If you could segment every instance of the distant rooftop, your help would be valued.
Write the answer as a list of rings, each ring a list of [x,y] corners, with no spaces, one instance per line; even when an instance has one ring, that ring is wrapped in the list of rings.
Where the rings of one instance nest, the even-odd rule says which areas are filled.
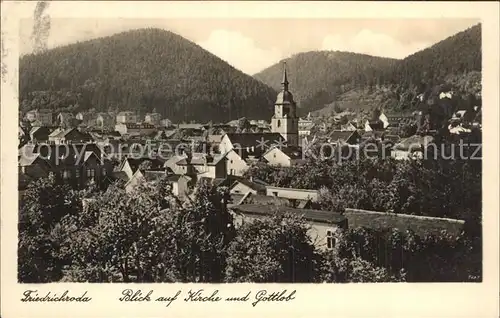
[[[242,205],[232,206],[232,209],[236,211],[244,214],[248,214],[262,216],[270,216],[282,213],[288,213],[290,214],[304,217],[306,220],[316,222],[322,223],[339,224],[347,222],[347,218],[342,215],[338,213],[327,211],[307,209],[298,209],[285,206],[262,205],[254,204],[244,204]]]

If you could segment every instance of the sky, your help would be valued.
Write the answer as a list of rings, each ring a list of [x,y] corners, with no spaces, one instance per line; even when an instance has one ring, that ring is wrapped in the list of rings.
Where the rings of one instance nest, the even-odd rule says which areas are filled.
[[[402,58],[414,53],[478,23],[478,19],[257,19],[253,18],[223,19],[206,18],[200,19],[135,19],[101,18],[97,19],[61,18],[52,18],[50,22],[50,29],[45,44],[50,48],[139,28],[154,27],[172,31],[199,45],[245,73],[252,75],[296,53],[317,50],[332,50],[347,51],[385,57]],[[30,18],[21,19],[20,32],[20,54],[32,53],[33,48],[32,35],[34,20]]]

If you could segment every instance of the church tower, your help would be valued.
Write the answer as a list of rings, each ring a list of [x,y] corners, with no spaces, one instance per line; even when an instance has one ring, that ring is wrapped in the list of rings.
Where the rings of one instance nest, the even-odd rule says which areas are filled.
[[[297,116],[296,104],[293,99],[293,95],[289,92],[288,87],[289,83],[287,79],[286,64],[285,62],[284,64],[282,86],[282,90],[278,95],[275,104],[275,112],[271,120],[271,131],[275,133],[279,133],[286,139],[289,146],[299,146],[298,135],[298,123],[299,119]]]

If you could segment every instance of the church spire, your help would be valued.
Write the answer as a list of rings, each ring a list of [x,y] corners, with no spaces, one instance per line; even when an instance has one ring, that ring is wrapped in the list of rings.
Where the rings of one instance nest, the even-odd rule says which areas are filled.
[[[286,62],[283,62],[283,78],[282,83],[281,83],[283,87],[283,91],[288,91],[288,85],[289,83],[287,79]]]

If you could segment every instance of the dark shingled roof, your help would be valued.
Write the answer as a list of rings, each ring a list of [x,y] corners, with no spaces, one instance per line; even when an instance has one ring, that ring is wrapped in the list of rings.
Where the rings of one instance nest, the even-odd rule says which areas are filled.
[[[361,137],[357,132],[358,131],[347,131],[333,130],[329,135],[330,142],[346,142],[351,144],[355,144],[358,140],[357,139]]]
[[[294,215],[303,216],[306,220],[315,222],[337,224],[341,223],[346,222],[347,218],[338,213],[327,211],[307,209],[297,209],[284,206],[258,205],[254,204],[244,204],[231,207],[234,210],[246,214],[265,216],[273,215],[277,213],[289,213]]]
[[[116,180],[118,180],[119,179],[124,181],[127,182],[129,181],[129,179],[127,175],[124,171],[115,171],[112,173],[112,177]]]

